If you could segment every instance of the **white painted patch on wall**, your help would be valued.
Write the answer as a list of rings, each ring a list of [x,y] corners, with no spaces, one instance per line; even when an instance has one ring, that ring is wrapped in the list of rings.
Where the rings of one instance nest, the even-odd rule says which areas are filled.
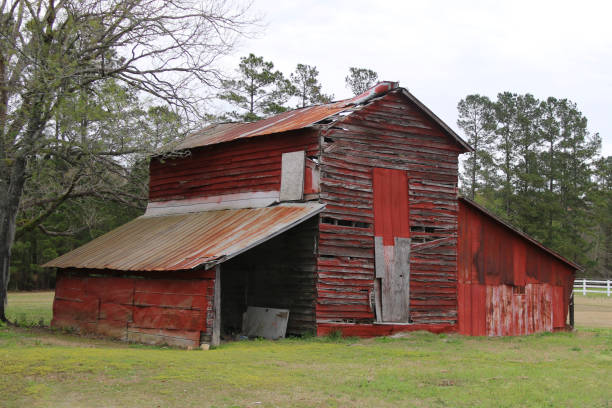
[[[273,204],[279,202],[279,191],[266,191],[262,192],[253,192],[237,193],[206,197],[193,198],[187,199],[149,202],[144,216],[162,216],[176,214],[229,209],[254,208],[262,208]]]

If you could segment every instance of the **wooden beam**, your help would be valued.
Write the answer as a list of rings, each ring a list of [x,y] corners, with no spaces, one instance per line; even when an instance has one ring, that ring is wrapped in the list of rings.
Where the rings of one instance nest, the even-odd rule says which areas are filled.
[[[215,268],[214,298],[213,303],[213,327],[211,339],[211,346],[218,346],[220,343],[221,319],[221,266],[217,265]]]

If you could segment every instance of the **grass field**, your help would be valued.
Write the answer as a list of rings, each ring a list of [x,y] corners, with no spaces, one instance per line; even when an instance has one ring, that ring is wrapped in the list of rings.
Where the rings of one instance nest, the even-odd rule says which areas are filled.
[[[261,407],[282,406],[311,407],[327,406],[358,407],[529,406],[612,407],[612,328],[580,328],[574,332],[507,338],[482,338],[414,333],[402,338],[354,339],[287,339],[280,341],[246,341],[229,343],[210,351],[190,351],[127,344],[54,332],[48,329],[2,327],[0,331],[0,407],[176,407]],[[38,313],[46,320],[51,316],[48,307],[52,296],[46,293],[31,294],[10,294],[9,311],[12,316],[28,315],[24,320],[37,321]],[[612,301],[593,305],[612,312]],[[577,300],[577,322],[580,308],[584,303]]]
[[[49,326],[52,316],[52,307],[54,291],[46,291],[44,292],[25,292],[9,293],[8,300],[7,316],[10,321],[16,322],[22,325],[28,325],[37,324],[45,326]]]

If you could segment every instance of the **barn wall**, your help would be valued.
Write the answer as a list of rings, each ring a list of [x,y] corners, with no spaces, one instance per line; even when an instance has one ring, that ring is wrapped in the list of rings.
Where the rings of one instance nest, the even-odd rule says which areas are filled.
[[[283,308],[290,309],[287,334],[300,335],[315,332],[315,242],[317,235],[318,218],[316,217],[224,263],[221,267],[221,301],[222,325],[225,333],[239,333],[242,325],[242,315],[248,306]]]
[[[149,197],[150,201],[189,199],[204,197],[211,197],[230,194],[275,191],[280,191],[282,153],[304,150],[308,156],[318,154],[318,137],[313,130],[306,129],[275,135],[266,136],[192,149],[190,156],[171,159],[155,159],[151,161]]]
[[[197,347],[202,342],[209,342],[212,334],[212,316],[214,272],[190,273],[173,273],[171,279],[169,275],[155,274],[129,276],[112,276],[95,271],[80,270],[58,271],[51,326],[62,328],[70,328],[85,332],[95,333],[127,341],[155,344],[166,344],[184,347]]]
[[[459,331],[464,334],[479,335],[519,335],[565,328],[570,296],[573,284],[573,268],[477,209],[460,200],[458,258],[459,294]]]
[[[410,264],[410,315],[415,328],[423,324],[431,326],[454,326],[457,318],[456,278],[457,188],[459,146],[419,110],[397,92],[391,92],[384,97],[353,113],[330,129],[322,131],[320,197],[327,206],[321,217],[318,262],[318,280],[317,323],[321,334],[336,327],[346,331],[345,323],[358,323],[372,334],[386,330],[379,325],[373,331],[367,328],[375,319],[371,300],[375,271],[374,258],[373,169],[378,167],[403,170],[407,172],[409,188],[410,234],[412,241]]]

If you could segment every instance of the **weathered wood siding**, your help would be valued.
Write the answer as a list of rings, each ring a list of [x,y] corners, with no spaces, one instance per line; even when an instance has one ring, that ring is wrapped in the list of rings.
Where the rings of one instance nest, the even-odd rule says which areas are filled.
[[[218,196],[228,194],[279,191],[281,179],[281,161],[282,153],[304,150],[307,156],[318,154],[318,138],[314,130],[305,129],[276,135],[266,136],[192,149],[190,156],[170,159],[152,159],[150,166],[150,180],[149,197],[151,201],[176,200],[180,199]]]
[[[226,262],[221,265],[221,309],[223,333],[239,333],[242,325],[242,315],[248,306],[283,308],[290,310],[287,333],[299,335],[315,332],[315,269],[316,265],[315,250],[317,236],[318,216]]]
[[[133,274],[129,276],[114,276],[98,271],[76,270],[58,271],[52,318],[52,327],[70,328],[85,332],[95,333],[127,341],[155,344],[166,344],[184,347],[197,347],[201,342],[209,342],[212,334],[212,309],[214,278],[214,271],[194,273],[176,273],[171,276],[159,274]]]
[[[568,265],[489,216],[460,200],[459,235],[458,247],[459,331],[464,334],[475,335],[519,335],[565,328],[570,296],[573,285],[574,270]]]
[[[322,131],[321,160],[321,201],[328,205],[321,217],[318,263],[318,280],[317,323],[323,332],[335,323],[372,323],[375,318],[371,300],[374,280],[374,222],[372,177],[374,168],[386,168],[406,171],[408,180],[410,236],[412,240],[410,264],[410,316],[413,324],[454,325],[457,318],[456,257],[458,156],[460,147],[416,107],[398,92],[394,91],[349,116],[329,129]]]

